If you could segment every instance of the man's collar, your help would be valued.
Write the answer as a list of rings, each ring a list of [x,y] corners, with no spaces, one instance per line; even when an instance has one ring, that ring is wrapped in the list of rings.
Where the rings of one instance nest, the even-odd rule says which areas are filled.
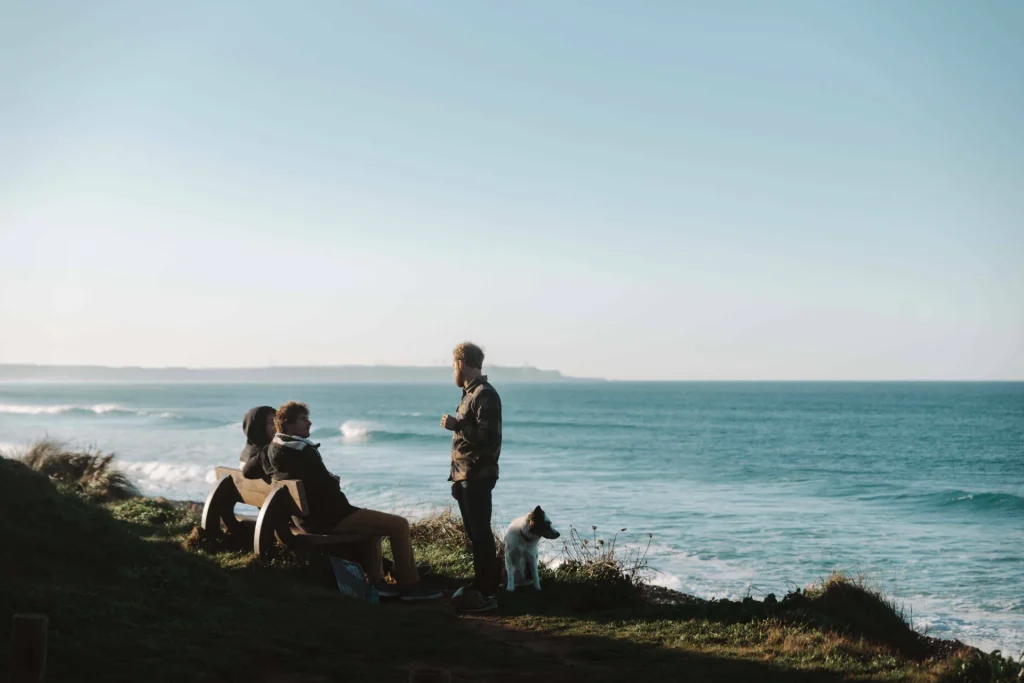
[[[275,433],[274,441],[280,444],[285,444],[297,442],[301,442],[312,446],[317,449],[321,446],[307,438],[279,433]]]
[[[464,387],[463,392],[467,393],[471,391],[482,383],[486,383],[488,379],[487,375],[481,375],[472,381]]]

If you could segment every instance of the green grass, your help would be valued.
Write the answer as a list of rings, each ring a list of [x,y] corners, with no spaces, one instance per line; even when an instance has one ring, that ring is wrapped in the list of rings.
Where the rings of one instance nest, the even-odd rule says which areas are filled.
[[[449,508],[436,515],[413,524],[410,529],[417,560],[428,563],[437,575],[456,582],[472,576],[473,572],[472,557],[467,550],[461,519],[455,516]],[[389,553],[389,548],[384,548]]]
[[[376,607],[341,597],[309,562],[305,568],[257,563],[241,552],[196,553],[185,550],[185,534],[195,520],[185,510],[169,515],[166,505],[136,500],[105,507],[53,486],[47,478],[12,460],[0,459],[0,606],[2,615],[34,611],[50,616],[48,681],[196,681],[273,680],[272,674],[321,674],[332,680],[404,681],[408,676],[401,668],[421,661],[479,669],[510,655],[510,646],[476,635],[446,611],[406,606]],[[6,653],[10,632],[0,627],[0,647]]]
[[[602,547],[600,563],[544,572],[542,593],[527,589],[503,597],[501,611],[488,617],[460,618],[445,605],[364,604],[338,595],[326,556],[282,552],[267,560],[255,561],[245,543],[198,533],[196,507],[142,498],[104,502],[72,483],[57,481],[8,458],[0,463],[0,613],[42,612],[50,617],[49,681],[103,680],[108,681],[405,681],[408,667],[426,663],[452,669],[456,681],[783,681],[1018,681],[1018,663],[917,635],[888,601],[862,584],[839,575],[777,601],[688,601],[675,605],[650,605],[637,581],[627,596],[610,600],[601,594],[614,590],[635,567]],[[449,512],[413,526],[417,556],[433,564],[439,586],[455,586],[473,572],[458,519]],[[10,628],[0,627],[0,649],[6,651]]]

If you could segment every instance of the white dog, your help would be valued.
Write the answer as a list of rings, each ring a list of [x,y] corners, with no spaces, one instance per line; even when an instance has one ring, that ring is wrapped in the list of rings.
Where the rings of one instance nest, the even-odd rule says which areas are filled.
[[[517,586],[532,585],[537,591],[541,589],[538,567],[538,548],[541,538],[556,539],[560,537],[560,533],[552,527],[552,523],[539,505],[531,512],[513,521],[509,526],[504,539],[505,549],[505,563],[507,574],[507,592],[514,592]]]

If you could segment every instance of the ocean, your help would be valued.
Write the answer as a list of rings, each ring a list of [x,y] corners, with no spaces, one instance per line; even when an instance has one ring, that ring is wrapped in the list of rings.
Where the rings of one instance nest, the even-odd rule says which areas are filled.
[[[648,551],[656,583],[707,598],[778,595],[820,579],[836,569],[862,576],[902,604],[917,629],[1017,657],[1024,649],[1024,383],[561,383],[497,385],[505,405],[502,477],[495,491],[495,524],[500,527],[540,504],[564,533],[571,526],[609,540],[619,529],[619,542]],[[112,452],[147,494],[202,500],[212,485],[214,465],[235,466],[244,441],[240,421],[248,407],[294,399],[310,404],[314,440],[354,504],[415,516],[451,503],[447,479],[449,435],[438,426],[441,414],[454,411],[461,395],[456,386],[372,384],[264,385],[240,384],[32,384],[0,383],[0,443],[11,449],[47,436]],[[546,544],[549,558],[561,550],[557,542]]]

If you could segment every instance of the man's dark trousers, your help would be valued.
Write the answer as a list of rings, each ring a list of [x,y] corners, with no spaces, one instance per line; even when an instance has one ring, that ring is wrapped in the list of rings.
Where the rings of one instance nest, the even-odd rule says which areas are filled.
[[[492,492],[497,480],[492,478],[459,481],[452,484],[452,495],[458,502],[465,529],[473,548],[475,578],[471,585],[485,595],[494,595],[500,582],[500,576],[493,533],[491,526],[492,502]]]

